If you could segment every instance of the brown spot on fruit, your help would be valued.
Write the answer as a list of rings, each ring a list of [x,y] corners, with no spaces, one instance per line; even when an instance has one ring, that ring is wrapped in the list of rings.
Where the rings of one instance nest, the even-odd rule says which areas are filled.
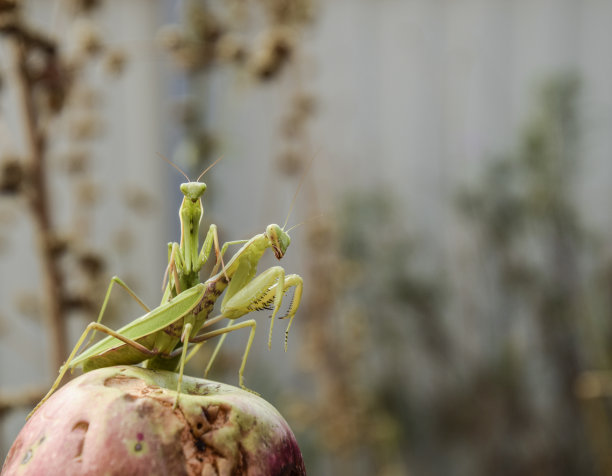
[[[79,458],[82,456],[85,439],[86,434],[89,428],[89,423],[85,421],[79,421],[72,427],[72,433],[76,434],[77,441],[76,442],[76,452],[73,458]]]
[[[118,375],[106,379],[104,382],[104,386],[108,387],[123,388],[131,388],[135,385],[142,381],[138,379],[128,376]]]
[[[28,449],[23,458],[21,462],[22,466],[23,465],[27,464],[30,460],[32,456],[33,453],[31,449]]]

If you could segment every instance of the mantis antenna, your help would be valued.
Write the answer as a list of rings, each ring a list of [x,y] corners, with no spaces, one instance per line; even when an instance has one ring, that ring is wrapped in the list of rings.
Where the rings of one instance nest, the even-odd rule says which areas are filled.
[[[196,180],[197,182],[214,166],[224,157],[222,156],[221,156],[217,159],[208,167],[200,174]]]
[[[301,178],[295,193],[294,194],[287,216],[282,228],[284,230],[287,224],[294,207],[296,200],[298,194],[305,180],[307,173],[312,165],[313,162],[320,149],[312,156],[312,157],[307,166]]]
[[[192,182],[191,181],[187,175],[175,164],[170,160],[160,153],[158,151],[158,155],[165,161],[177,170],[185,177],[188,182]]]
[[[177,170],[185,177],[188,182],[191,182],[191,180],[177,165],[160,153],[158,153],[159,156],[169,164]],[[224,157],[222,156],[221,156],[217,159],[200,174],[196,180],[198,183],[200,179],[215,165]]]
[[[287,233],[288,233],[292,230],[311,221],[324,215],[323,213],[320,213],[305,220],[295,225],[294,225],[287,230],[284,231]]]

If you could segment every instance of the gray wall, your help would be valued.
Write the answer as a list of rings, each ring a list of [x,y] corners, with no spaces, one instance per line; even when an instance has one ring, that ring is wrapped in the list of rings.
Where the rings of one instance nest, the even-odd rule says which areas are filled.
[[[578,195],[586,218],[595,226],[608,230],[612,227],[610,173],[612,105],[612,2],[601,0],[338,0],[318,3],[318,20],[303,38],[301,85],[317,97],[319,108],[310,139],[313,151],[320,149],[311,174],[320,198],[321,211],[330,213],[343,191],[360,187],[389,188],[396,193],[409,228],[446,250],[439,258],[453,263],[455,252],[471,253],[450,211],[450,200],[459,186],[475,179],[485,160],[512,149],[538,85],[555,73],[578,72],[583,82],[583,164]],[[147,302],[157,302],[165,255],[164,243],[176,237],[175,198],[169,201],[168,183],[176,181],[172,172],[155,155],[170,150],[167,115],[172,97],[168,60],[152,42],[157,28],[164,20],[149,0],[110,1],[101,23],[110,41],[126,47],[130,61],[124,77],[108,83],[92,70],[93,80],[101,86],[105,101],[102,110],[106,133],[95,146],[95,179],[103,191],[103,200],[95,213],[91,234],[93,247],[108,248],[114,233],[126,223],[136,219],[141,241],[126,259],[110,255],[108,274],[137,273],[139,290]],[[279,89],[256,87],[226,71],[217,73],[200,89],[212,124],[221,141],[224,160],[214,169],[215,200],[209,211],[231,239],[262,232],[264,223],[283,221],[296,184],[280,182],[274,172],[278,122],[287,99],[295,89],[295,78],[282,78]],[[10,216],[0,226],[9,250],[0,258],[0,379],[2,391],[50,379],[55,371],[46,365],[47,344],[38,321],[15,319],[13,299],[19,289],[35,290],[39,284],[31,228],[14,203],[0,201],[0,214]],[[122,189],[143,182],[157,211],[138,218],[123,213]],[[16,151],[21,147],[14,107],[4,96],[0,126],[13,138]],[[46,28],[51,17],[52,3],[38,1],[32,14]],[[70,222],[70,199],[59,192],[58,220]],[[9,417],[6,439],[22,424],[22,413]],[[298,252],[284,264],[291,272],[302,272]],[[164,14],[174,14],[180,7],[180,2],[161,3]],[[299,201],[292,223],[307,218],[305,208]],[[79,321],[73,325],[72,341],[76,340],[83,323]],[[68,25],[57,18],[56,33],[62,35]],[[6,52],[0,48],[0,59],[5,70]]]

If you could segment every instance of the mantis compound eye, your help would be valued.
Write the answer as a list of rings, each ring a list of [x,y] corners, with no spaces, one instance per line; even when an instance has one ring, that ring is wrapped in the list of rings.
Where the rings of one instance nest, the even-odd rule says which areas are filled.
[[[201,198],[205,191],[207,187],[205,183],[201,182],[189,182],[181,184],[180,189],[184,196],[194,202]]]

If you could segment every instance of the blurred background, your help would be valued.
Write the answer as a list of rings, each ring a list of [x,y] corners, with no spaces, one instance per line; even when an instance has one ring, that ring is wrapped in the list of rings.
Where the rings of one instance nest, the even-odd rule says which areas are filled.
[[[86,324],[96,317],[111,275],[119,275],[152,307],[159,303],[169,241],[179,240],[180,174],[158,156],[163,153],[194,178],[218,157],[224,157],[206,176],[204,229],[216,222],[222,241],[250,238],[272,223],[303,224],[291,231],[292,244],[281,266],[304,277],[306,294],[283,353],[283,325],[276,325],[272,350],[266,350],[267,332],[259,330],[246,370],[246,383],[278,408],[295,431],[311,475],[612,475],[611,359],[612,355],[612,161],[612,3],[602,0],[224,0],[0,0],[0,448],[4,458],[31,407],[45,392]],[[247,333],[231,333],[211,377],[235,385]],[[119,291],[113,293],[107,322],[116,329],[142,314],[138,306]],[[190,363],[189,375],[202,375],[212,344]],[[259,312],[260,329],[267,329],[268,312]],[[260,270],[277,263],[269,255],[260,264]]]

